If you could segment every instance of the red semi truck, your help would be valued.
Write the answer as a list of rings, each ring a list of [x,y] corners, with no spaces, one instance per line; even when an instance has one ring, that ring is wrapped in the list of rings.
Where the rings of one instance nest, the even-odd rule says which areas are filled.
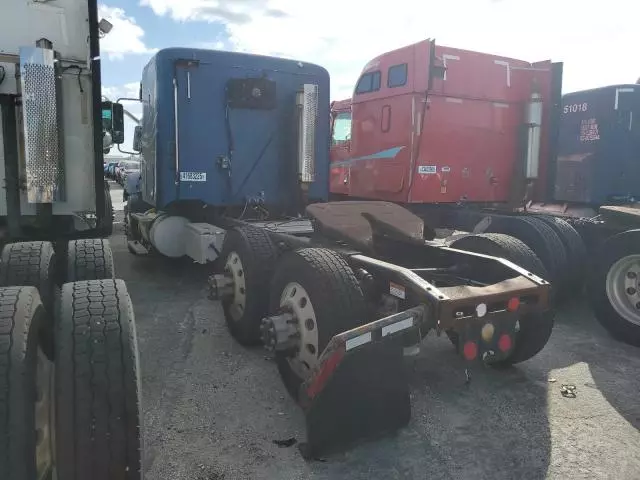
[[[640,225],[635,208],[601,207],[609,202],[622,203],[635,201],[632,191],[640,182],[633,181],[638,128],[633,122],[633,111],[640,108],[640,90],[628,85],[607,87],[582,94],[562,95],[562,64],[548,60],[533,63],[505,57],[436,45],[434,40],[427,40],[379,55],[366,64],[356,84],[352,98],[332,103],[331,192],[335,199],[378,199],[401,203],[425,219],[429,225],[466,231],[507,233],[525,242],[541,259],[560,299],[575,295],[584,277],[585,245],[597,251],[592,262],[589,286],[597,317],[616,337],[640,345],[640,285],[629,283],[640,274],[640,263],[628,252],[619,259],[608,254],[617,242],[640,245],[640,233],[629,230]],[[616,267],[625,257],[625,267]]]

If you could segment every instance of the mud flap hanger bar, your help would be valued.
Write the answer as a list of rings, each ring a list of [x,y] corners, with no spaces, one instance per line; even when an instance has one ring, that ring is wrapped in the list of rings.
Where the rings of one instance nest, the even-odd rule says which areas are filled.
[[[433,308],[428,319],[436,323],[439,328],[443,327],[456,318],[455,312],[461,308],[473,306],[479,301],[484,303],[505,300],[511,297],[531,297],[537,300],[531,304],[522,306],[526,309],[546,309],[548,300],[549,283],[541,278],[504,259],[452,249],[446,249],[451,251],[484,258],[500,263],[513,272],[513,278],[495,284],[482,287],[446,287],[438,288],[410,269],[359,254],[350,255],[349,259],[353,264],[375,270],[387,275],[389,280],[396,282],[408,289],[415,297],[415,303],[426,303]],[[461,296],[457,292],[464,290],[465,295]],[[435,323],[429,327],[436,327]]]
[[[305,413],[307,440],[303,454],[308,457],[330,452],[364,439],[395,431],[407,424],[411,416],[409,388],[403,360],[402,336],[412,330],[416,331],[422,321],[427,307],[420,305],[334,336],[320,356],[318,364],[313,373],[300,387],[298,400]]]

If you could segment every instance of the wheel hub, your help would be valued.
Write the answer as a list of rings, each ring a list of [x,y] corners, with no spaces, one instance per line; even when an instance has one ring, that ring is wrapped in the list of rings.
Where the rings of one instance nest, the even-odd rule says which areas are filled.
[[[228,255],[225,267],[225,275],[231,279],[233,294],[229,297],[230,303],[230,313],[233,319],[237,321],[242,317],[246,306],[246,285],[244,268],[240,257],[237,252],[233,251]]]
[[[283,317],[287,326],[281,330],[288,338],[282,343],[293,353],[287,358],[293,371],[301,378],[307,378],[318,362],[319,351],[318,329],[315,311],[307,291],[298,283],[293,282],[286,285],[281,295],[280,302],[280,310],[287,316]],[[275,321],[282,323],[283,319],[279,318]]]
[[[606,290],[607,296],[612,306],[617,313],[627,321],[636,325],[640,326],[640,254],[625,256],[612,265],[607,274],[606,281]]]
[[[299,347],[299,342],[300,336],[297,324],[298,322],[292,313],[288,312],[264,318],[261,324],[261,339],[264,345],[268,350],[275,351],[283,351],[294,350]]]

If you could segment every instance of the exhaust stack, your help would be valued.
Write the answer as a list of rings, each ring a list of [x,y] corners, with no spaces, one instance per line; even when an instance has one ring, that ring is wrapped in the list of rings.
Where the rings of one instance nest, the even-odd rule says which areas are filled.
[[[20,72],[23,106],[23,115],[25,150],[25,163],[27,186],[27,199],[28,203],[49,204],[62,200],[64,171],[61,159],[62,148],[59,124],[61,110],[59,101],[60,89],[58,84],[56,59],[52,44],[47,39],[42,39],[33,47],[20,47]]]
[[[313,183],[315,176],[315,163],[316,127],[318,112],[318,86],[314,84],[304,84],[302,91],[298,92],[296,101],[298,116],[298,171],[299,181],[303,184]]]
[[[539,161],[540,153],[541,131],[543,102],[542,95],[534,89],[531,94],[526,110],[527,140],[525,168],[526,179],[537,179],[539,174]]]

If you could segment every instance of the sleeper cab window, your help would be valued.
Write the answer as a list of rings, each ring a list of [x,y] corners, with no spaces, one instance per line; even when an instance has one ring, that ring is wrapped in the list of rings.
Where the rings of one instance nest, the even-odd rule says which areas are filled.
[[[407,81],[408,73],[408,67],[406,62],[402,64],[396,65],[389,67],[388,71],[387,80],[387,87],[390,88],[400,87],[406,85]]]
[[[375,71],[363,74],[360,78],[356,87],[355,94],[362,94],[380,90],[381,80],[381,72],[379,71]]]

